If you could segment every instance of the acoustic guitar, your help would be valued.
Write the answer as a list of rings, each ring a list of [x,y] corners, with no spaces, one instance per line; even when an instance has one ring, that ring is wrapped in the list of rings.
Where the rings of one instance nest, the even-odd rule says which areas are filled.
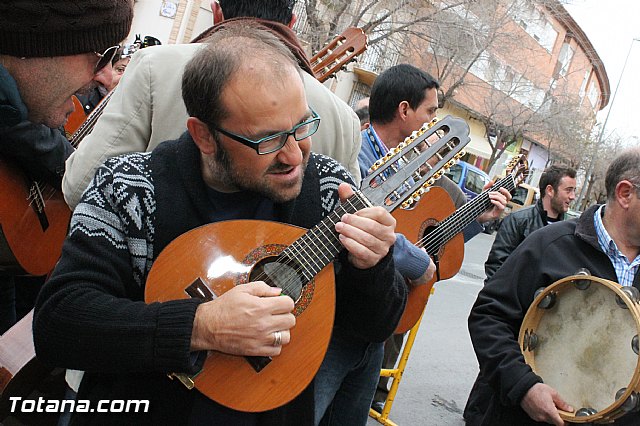
[[[269,410],[287,403],[305,389],[315,375],[323,359],[330,339],[333,323],[335,295],[332,261],[342,249],[335,227],[341,216],[376,204],[390,211],[401,205],[409,206],[464,153],[460,151],[469,141],[467,124],[461,119],[447,117],[440,121],[424,126],[372,167],[376,169],[364,179],[360,190],[312,229],[308,230],[275,222],[244,220],[217,222],[193,229],[175,239],[160,253],[149,274],[145,290],[145,302],[150,303],[195,297],[211,301],[235,286],[259,280],[280,288],[295,301],[296,326],[291,331],[291,340],[277,357],[241,357],[210,350],[202,370],[195,375],[175,374],[189,389],[195,387],[207,397],[234,410],[253,412]],[[419,172],[434,155],[440,160],[423,175]],[[424,153],[415,148],[425,140],[430,144]],[[435,133],[440,137],[431,144],[427,139]]]
[[[71,213],[60,192],[45,184],[29,180],[20,170],[5,162],[0,157],[0,180],[4,188],[0,194],[5,201],[0,207],[0,272],[26,273],[35,276],[44,275],[51,272],[60,255],[63,242],[65,238]],[[9,396],[19,396],[26,397],[54,368],[43,364],[36,357],[32,332],[33,310],[0,337],[0,422],[8,415],[10,405]],[[95,126],[113,92],[111,91],[75,131],[69,141],[76,148],[81,141]],[[30,185],[29,197],[24,199],[22,194],[26,185]]]
[[[362,29],[355,27],[349,27],[344,32],[337,36],[326,45],[317,53],[310,60],[314,74],[319,81],[323,82],[345,67],[349,62],[354,61],[357,56],[365,51],[367,47],[367,37]]]
[[[44,182],[33,180],[18,167],[11,164],[6,159],[0,158],[0,274],[43,276],[50,272],[60,256],[63,242],[66,236],[71,215],[71,211],[64,200],[62,193]],[[92,130],[114,91],[110,91],[69,139],[74,149],[88,133]]]
[[[445,190],[438,187],[432,187],[412,209],[397,209],[393,214],[397,222],[396,230],[417,246],[425,249],[430,256],[438,262],[439,279],[448,279],[456,275],[462,264],[464,253],[464,238],[462,232],[465,228],[492,205],[488,193],[505,187],[509,192],[514,192],[518,184],[526,178],[528,170],[527,156],[521,154],[513,158],[509,163],[506,170],[507,175],[479,195],[456,210],[453,203]],[[426,305],[432,288],[438,277],[434,276],[427,284],[416,286],[411,286],[405,310],[395,331],[398,334],[406,332],[416,324]]]

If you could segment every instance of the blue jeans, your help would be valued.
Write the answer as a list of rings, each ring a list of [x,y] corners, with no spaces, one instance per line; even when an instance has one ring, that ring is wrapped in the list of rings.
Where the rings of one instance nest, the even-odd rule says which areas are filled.
[[[357,341],[334,332],[327,353],[315,378],[315,415],[316,423],[325,426],[362,426],[366,425],[369,410],[378,381],[383,355],[383,343],[368,343]]]

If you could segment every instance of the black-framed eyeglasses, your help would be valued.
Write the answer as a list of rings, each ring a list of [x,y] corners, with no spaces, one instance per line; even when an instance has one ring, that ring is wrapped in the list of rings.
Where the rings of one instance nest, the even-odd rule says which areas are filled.
[[[267,136],[255,141],[220,128],[221,127],[210,126],[212,130],[215,130],[232,139],[256,150],[259,155],[269,154],[279,150],[286,144],[289,136],[293,136],[296,141],[301,141],[313,135],[318,129],[321,118],[316,112],[311,109],[312,117],[295,126],[291,130],[280,132]]]
[[[96,74],[111,62],[121,45],[116,45],[108,48],[101,54],[97,52],[93,52],[99,57],[99,59],[95,66],[94,70],[94,74]]]

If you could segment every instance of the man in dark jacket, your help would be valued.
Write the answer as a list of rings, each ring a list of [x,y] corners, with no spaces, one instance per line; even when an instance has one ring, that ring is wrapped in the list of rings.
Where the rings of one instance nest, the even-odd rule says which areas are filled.
[[[0,1],[0,161],[15,168],[7,173],[19,173],[15,180],[42,181],[59,190],[64,170],[64,162],[74,150],[60,129],[73,109],[71,95],[79,91],[88,91],[98,82],[104,83],[112,81],[110,60],[116,50],[112,47],[128,34],[133,14],[132,5],[128,0],[55,1],[38,1],[27,2]],[[35,297],[43,281],[41,277],[15,277],[4,266],[0,268],[0,335],[32,308]],[[25,184],[25,196],[36,198],[39,193],[27,194],[28,188]],[[43,225],[43,233],[47,228]]]
[[[612,162],[606,175],[607,204],[588,208],[578,220],[564,221],[550,225],[533,233],[518,247],[486,284],[480,293],[469,317],[469,330],[482,374],[489,381],[491,392],[489,407],[479,424],[486,425],[526,425],[541,422],[563,425],[557,409],[570,411],[582,407],[571,407],[526,364],[517,340],[524,316],[532,302],[537,289],[551,284],[584,268],[588,269],[592,275],[617,282],[624,286],[640,287],[640,255],[640,149],[636,148],[623,153]],[[636,412],[619,418],[616,424],[640,424],[640,415]]]
[[[485,265],[486,278],[490,279],[506,259],[525,238],[534,231],[554,222],[563,220],[571,202],[575,199],[576,179],[576,171],[572,168],[560,166],[550,166],[542,173],[539,183],[541,198],[536,204],[519,210],[507,216],[500,226]]]
[[[571,202],[575,199],[576,173],[574,169],[561,166],[549,166],[542,174],[539,183],[540,192],[543,196],[536,204],[519,210],[506,217],[499,228],[485,265],[486,280],[490,279],[515,249],[533,232],[551,223],[563,220]],[[468,425],[478,425],[488,406],[491,390],[480,372],[470,392],[464,411],[464,419]]]
[[[294,302],[286,290],[266,285],[264,275],[282,277],[277,268],[265,266],[263,275],[250,270],[252,259],[264,257],[279,245],[264,241],[267,225],[246,222],[246,233],[211,231],[210,242],[238,243],[242,253],[237,261],[216,243],[203,271],[193,271],[201,288],[216,295],[208,300],[198,297],[144,304],[150,271],[163,249],[179,236],[202,225],[225,220],[256,219],[312,227],[325,219],[319,233],[328,232],[332,238],[326,241],[315,235],[304,241],[316,252],[326,254],[328,245],[337,256],[335,267],[335,324],[355,340],[381,342],[391,334],[398,321],[406,299],[406,287],[393,265],[394,219],[383,207],[345,209],[346,203],[334,212],[341,200],[353,195],[353,183],[345,169],[332,159],[310,152],[311,136],[318,129],[320,117],[308,106],[299,66],[290,51],[273,34],[254,25],[237,24],[217,32],[186,66],[182,81],[184,101],[188,112],[187,131],[180,139],[160,144],[152,153],[132,153],[108,160],[99,170],[74,212],[70,233],[55,273],[40,295],[34,318],[34,340],[38,356],[52,364],[86,371],[78,392],[78,401],[89,400],[94,407],[100,400],[148,400],[148,413],[74,413],[80,421],[117,424],[167,424],[310,425],[314,423],[314,384],[307,385],[295,399],[273,411],[245,412],[223,406],[167,377],[168,373],[198,374],[209,351],[240,356],[283,357],[292,338],[291,330],[305,322],[305,303],[314,303],[305,291],[294,311]],[[292,250],[287,255],[300,266],[292,278],[301,279],[318,264]],[[331,310],[313,323],[328,328],[327,335],[297,335],[298,339],[329,339],[333,318]],[[239,284],[222,294],[217,284],[232,274]],[[232,377],[232,385],[249,399],[254,383],[236,383]],[[281,373],[289,377],[302,367],[315,374],[311,365],[297,363]],[[266,364],[254,380],[273,373],[273,364]],[[322,360],[323,351],[310,349],[305,358]],[[316,290],[320,294],[321,285],[333,290],[333,283],[317,281]],[[206,257],[195,241],[193,258]],[[191,288],[192,278],[179,285]],[[224,377],[215,375],[212,386]]]

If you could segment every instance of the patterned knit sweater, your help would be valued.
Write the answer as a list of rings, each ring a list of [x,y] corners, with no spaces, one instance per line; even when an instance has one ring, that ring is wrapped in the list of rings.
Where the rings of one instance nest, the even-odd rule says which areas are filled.
[[[189,347],[194,316],[199,300],[191,299],[149,304],[144,303],[144,283],[155,258],[176,237],[193,228],[208,223],[212,206],[201,177],[199,151],[186,132],[179,140],[164,143],[151,153],[134,153],[108,160],[99,170],[73,215],[70,234],[64,245],[62,258],[38,299],[34,321],[34,340],[38,357],[49,364],[86,371],[78,396],[82,399],[151,399],[151,415],[146,421],[153,423],[184,420],[190,409],[193,393],[165,377],[168,372],[192,372],[194,368]],[[353,339],[381,342],[391,335],[402,311],[406,298],[405,282],[394,270],[391,253],[372,269],[360,270],[351,266],[343,249],[336,261],[336,306],[335,325],[349,332]],[[339,201],[337,187],[342,182],[352,182],[347,172],[335,161],[323,156],[311,154],[301,193],[294,201],[275,205],[275,216],[278,221],[308,228],[313,226],[334,209]],[[297,414],[313,414],[313,395],[295,409]],[[89,412],[83,420],[112,422],[128,419],[105,416],[92,418]],[[144,418],[138,414],[130,420],[140,423]]]

